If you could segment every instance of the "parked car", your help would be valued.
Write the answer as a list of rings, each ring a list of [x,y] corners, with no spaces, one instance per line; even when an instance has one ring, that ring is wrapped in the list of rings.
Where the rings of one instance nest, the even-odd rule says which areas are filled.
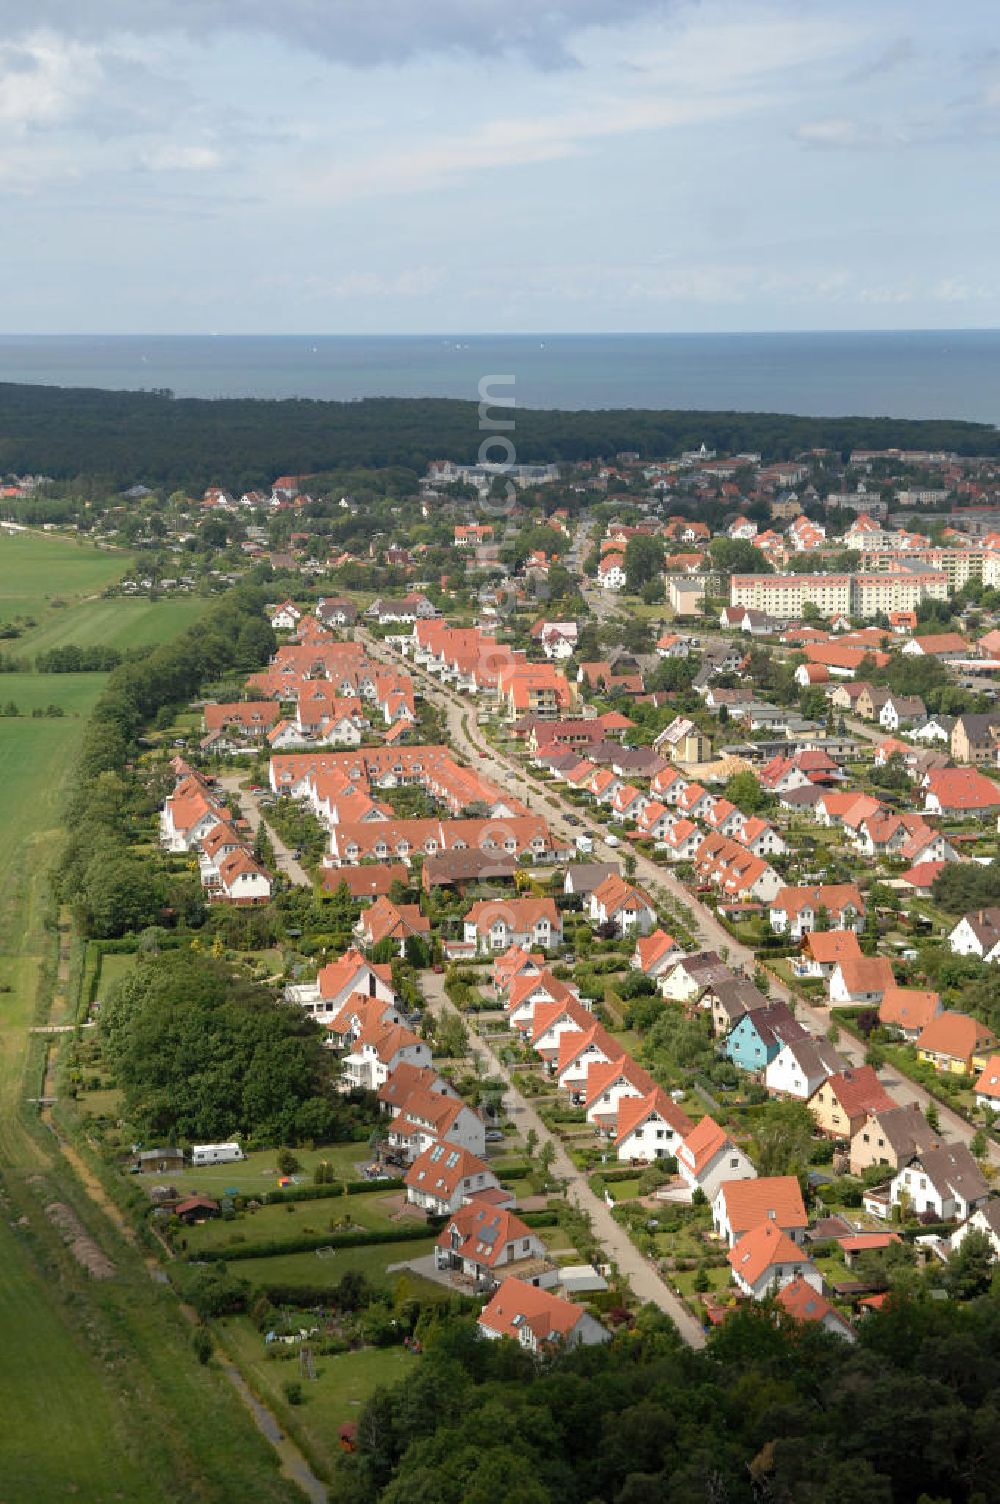
[[[606,844],[610,847],[614,848],[619,845],[619,838],[612,834],[607,834],[604,838]]]

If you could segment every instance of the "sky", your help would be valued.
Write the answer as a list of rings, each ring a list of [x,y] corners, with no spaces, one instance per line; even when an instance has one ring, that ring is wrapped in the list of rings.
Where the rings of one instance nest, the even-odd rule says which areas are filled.
[[[1000,325],[998,158],[1000,154],[1000,61],[994,0],[770,0],[129,0],[0,0],[0,331],[27,333],[232,333],[611,332],[994,327]]]

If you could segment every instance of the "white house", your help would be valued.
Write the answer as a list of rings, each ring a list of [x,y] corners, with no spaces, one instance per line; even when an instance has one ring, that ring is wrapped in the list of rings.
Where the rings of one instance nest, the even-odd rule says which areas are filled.
[[[692,1131],[691,1122],[663,1088],[655,1087],[644,1096],[619,1095],[614,1143],[619,1161],[630,1163],[651,1163],[658,1159],[677,1155],[681,1144]]]
[[[748,1156],[710,1116],[706,1115],[677,1147],[677,1161],[679,1174],[692,1193],[700,1189],[711,1202],[723,1181],[756,1178],[756,1170]]]
[[[1000,954],[1000,907],[991,907],[965,915],[948,935],[949,946],[953,953],[965,956],[972,955],[987,961],[994,961]]]
[[[286,600],[272,610],[270,617],[270,624],[274,630],[294,630],[301,618],[303,613],[292,600]]]
[[[404,1178],[407,1200],[431,1215],[453,1215],[467,1201],[486,1191],[500,1189],[497,1177],[484,1160],[464,1149],[447,1143],[437,1142],[422,1153],[410,1167]]]
[[[719,1187],[712,1202],[712,1217],[716,1234],[731,1248],[744,1236],[763,1223],[771,1223],[797,1244],[802,1244],[809,1223],[797,1177],[792,1174],[744,1180],[724,1181]]]
[[[949,1240],[949,1250],[953,1253],[959,1249],[970,1232],[982,1232],[989,1239],[994,1260],[1000,1258],[1000,1198],[993,1198],[981,1205],[958,1227]]]
[[[891,1181],[890,1196],[892,1205],[898,1205],[904,1197],[918,1215],[931,1211],[939,1220],[967,1219],[988,1199],[989,1189],[968,1147],[960,1143],[949,1143],[926,1151],[901,1168]]]
[[[822,1276],[811,1261],[791,1238],[772,1222],[765,1221],[741,1238],[727,1255],[734,1282],[738,1288],[755,1300],[765,1300],[793,1280],[800,1279],[818,1292],[822,1293]]]
[[[530,1352],[546,1351],[554,1347],[567,1348],[601,1343],[609,1340],[609,1333],[583,1307],[515,1277],[505,1278],[478,1317],[479,1332],[488,1339],[511,1338]]]
[[[807,1037],[803,1039],[788,1041],[765,1068],[765,1083],[768,1093],[773,1096],[798,1100],[805,1102],[829,1075],[836,1074],[844,1068],[845,1062],[829,1042],[821,1038]]]

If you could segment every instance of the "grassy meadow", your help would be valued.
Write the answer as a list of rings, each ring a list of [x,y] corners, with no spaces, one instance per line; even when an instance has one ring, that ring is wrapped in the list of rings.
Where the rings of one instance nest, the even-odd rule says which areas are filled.
[[[277,1472],[276,1459],[215,1363],[203,1368],[192,1359],[190,1329],[169,1289],[154,1282],[143,1255],[127,1244],[89,1198],[23,1100],[38,1091],[42,1055],[28,1028],[48,1016],[52,996],[63,991],[69,974],[66,953],[57,972],[58,936],[47,874],[58,858],[64,793],[86,717],[102,690],[105,675],[0,675],[0,704],[13,700],[26,715],[0,718],[0,847],[6,859],[0,906],[0,1403],[4,1436],[0,1482],[2,1504],[28,1504],[69,1496],[83,1504],[135,1498],[156,1504],[182,1498],[222,1504],[233,1496],[254,1504],[281,1504],[301,1497],[297,1488]],[[122,644],[168,640],[192,621],[202,602],[108,602],[92,599],[127,568],[127,555],[102,552],[55,535],[0,535],[0,622],[31,616],[38,625],[2,646],[13,654],[68,642]],[[96,1280],[78,1264],[44,1210],[55,1201],[70,1206],[114,1262],[111,1278]],[[62,718],[31,718],[31,708],[60,704]]]
[[[130,562],[129,555],[120,551],[99,549],[87,542],[69,538],[62,534],[33,532],[13,534],[0,530],[0,621],[31,617],[40,622],[53,611],[60,611],[60,601],[68,606],[84,598],[98,594],[123,576]]]

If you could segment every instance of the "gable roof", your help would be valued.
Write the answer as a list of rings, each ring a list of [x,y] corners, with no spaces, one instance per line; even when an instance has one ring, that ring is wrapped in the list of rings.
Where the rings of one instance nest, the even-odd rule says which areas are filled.
[[[539,1343],[557,1343],[570,1335],[585,1313],[582,1307],[515,1277],[504,1279],[478,1317],[479,1325],[489,1330],[518,1340],[522,1328],[528,1328]]]
[[[958,1059],[969,1059],[975,1051],[991,1047],[995,1041],[995,1036],[989,1028],[971,1016],[950,1009],[936,1015],[925,1025],[916,1042],[917,1051],[924,1050]]]
[[[941,1009],[940,994],[932,990],[892,986],[885,989],[879,1010],[879,1022],[903,1029],[923,1029]]]
[[[772,1222],[766,1221],[746,1233],[727,1254],[727,1259],[733,1271],[749,1284],[754,1285],[771,1268],[777,1265],[801,1265],[809,1262],[807,1257],[788,1235]]]
[[[727,1218],[734,1235],[738,1237],[763,1223],[770,1222],[783,1231],[806,1228],[808,1220],[798,1180],[793,1174],[744,1180],[725,1181],[717,1192],[725,1205]]]

